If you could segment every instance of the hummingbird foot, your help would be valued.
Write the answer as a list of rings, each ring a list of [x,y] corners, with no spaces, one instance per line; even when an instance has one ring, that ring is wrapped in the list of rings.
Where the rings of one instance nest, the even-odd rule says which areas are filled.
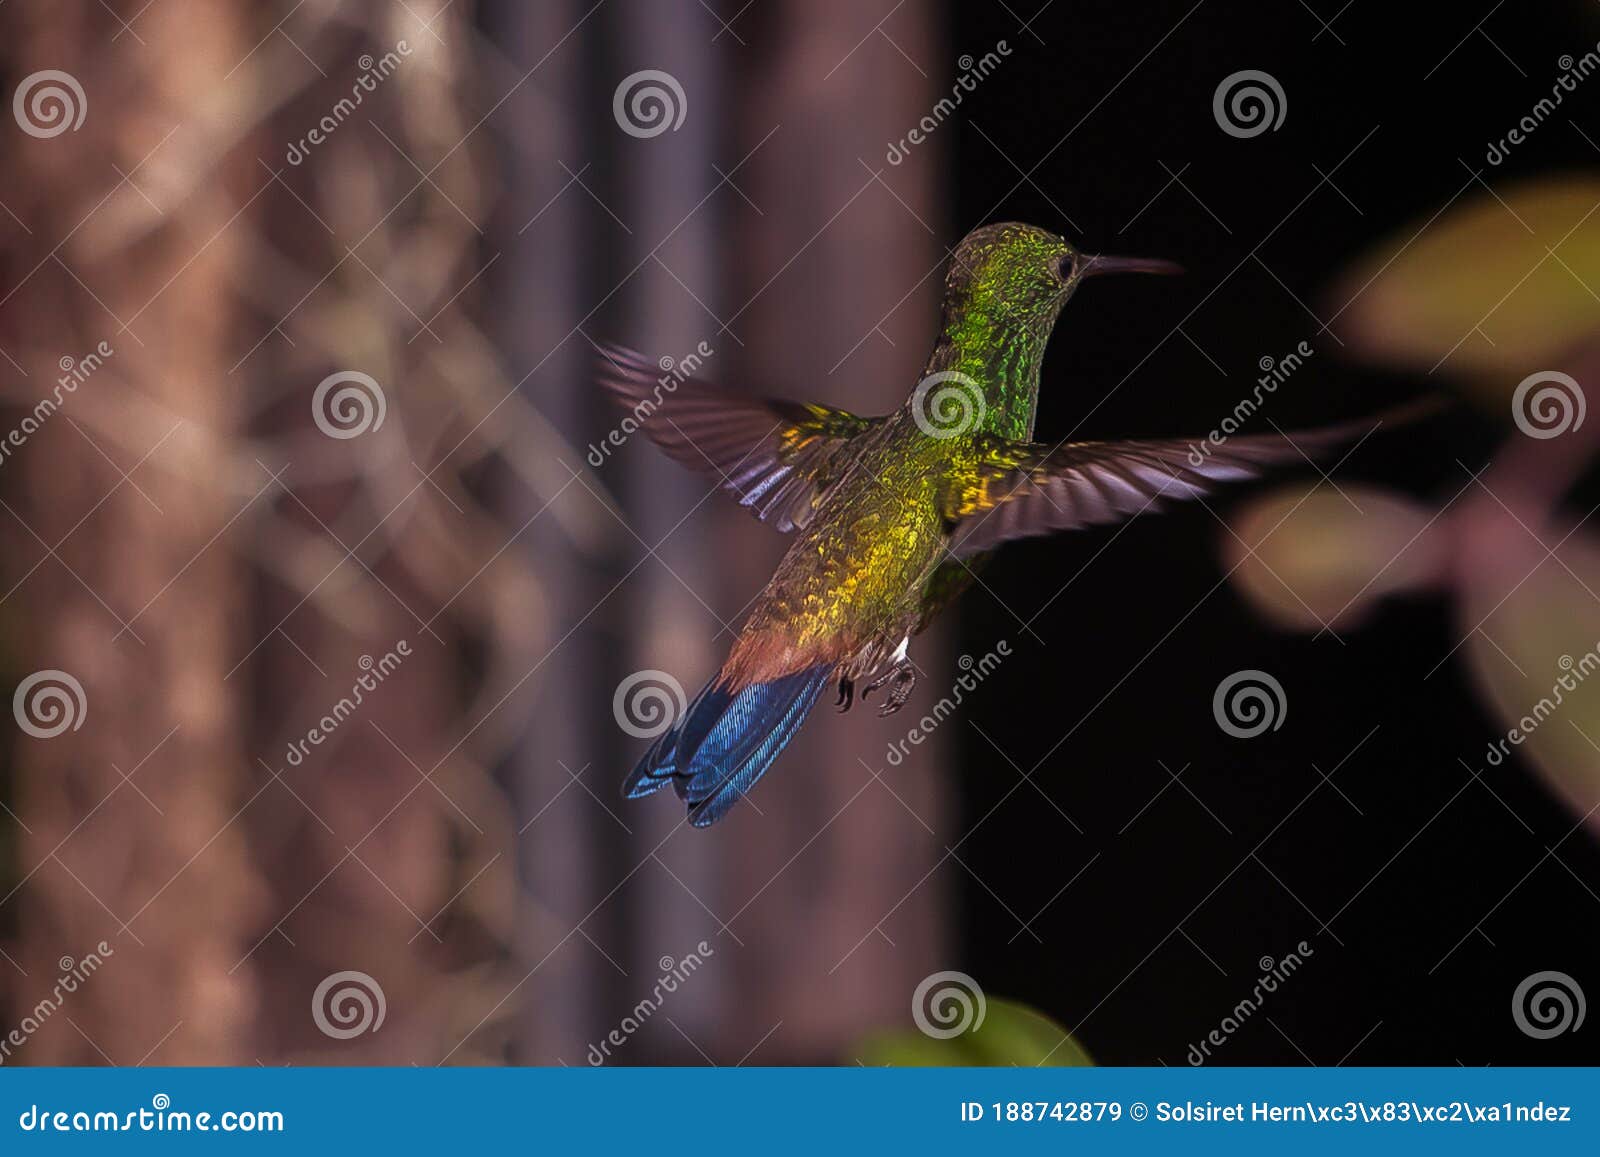
[[[913,691],[916,683],[916,670],[909,662],[896,669],[890,697],[878,711],[879,717],[887,717],[899,711],[906,703]]]
[[[840,713],[848,712],[853,704],[854,698],[854,681],[847,676],[840,678],[838,686],[838,698],[835,705]]]
[[[916,682],[916,668],[907,660],[903,660],[867,684],[862,693],[862,701],[867,701],[870,694],[892,683],[888,698],[878,710],[879,717],[888,717],[902,708],[910,697]]]

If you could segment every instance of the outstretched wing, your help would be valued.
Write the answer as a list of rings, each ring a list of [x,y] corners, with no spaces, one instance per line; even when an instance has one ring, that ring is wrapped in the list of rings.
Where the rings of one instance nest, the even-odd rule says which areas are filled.
[[[1221,484],[1254,478],[1272,465],[1316,460],[1318,456],[1377,427],[1369,420],[1287,435],[1232,436],[1218,445],[1199,439],[1191,441],[1174,439],[1065,443],[1055,448],[991,438],[982,447],[983,459],[974,481],[953,491],[947,501],[951,552],[963,558],[1012,539],[1119,521],[1160,507],[1164,500],[1188,500],[1208,493]]]
[[[599,382],[646,434],[677,462],[697,471],[721,477],[723,488],[767,523],[784,532],[805,526],[812,516],[819,493],[843,471],[846,444],[882,421],[823,406],[758,396],[690,377],[679,380],[636,352],[613,344],[602,347],[598,371]]]

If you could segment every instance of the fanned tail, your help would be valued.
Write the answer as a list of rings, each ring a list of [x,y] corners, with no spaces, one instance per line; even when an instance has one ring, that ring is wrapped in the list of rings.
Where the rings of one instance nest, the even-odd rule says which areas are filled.
[[[766,682],[752,684],[735,693],[712,681],[698,694],[682,718],[650,748],[623,786],[627,798],[641,798],[671,783],[688,805],[692,825],[706,827],[720,819],[765,773],[797,732],[833,673],[831,665],[820,665]]]
[[[623,795],[629,799],[642,798],[672,783],[682,798],[687,788],[687,779],[680,774],[705,736],[735,698],[714,679],[701,690],[672,728],[660,736],[641,759],[623,785]],[[680,761],[680,750],[685,757]]]

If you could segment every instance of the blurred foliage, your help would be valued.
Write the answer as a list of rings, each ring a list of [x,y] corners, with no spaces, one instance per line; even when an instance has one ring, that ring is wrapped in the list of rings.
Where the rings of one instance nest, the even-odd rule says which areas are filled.
[[[1358,621],[1387,593],[1419,589],[1434,582],[1445,562],[1441,542],[1424,534],[1434,511],[1403,496],[1369,486],[1343,485],[1337,491],[1331,487],[1285,488],[1247,506],[1235,524],[1238,538],[1229,537],[1223,545],[1234,579],[1264,616],[1283,629],[1318,630],[1326,623],[1342,629]],[[1243,544],[1257,544],[1252,555]]]
[[[1360,356],[1377,363],[1430,371],[1443,359],[1454,372],[1507,385],[1501,370],[1512,375],[1509,386],[1595,332],[1600,301],[1588,287],[1600,285],[1600,177],[1571,177],[1519,183],[1499,194],[1483,193],[1443,212],[1420,228],[1405,229],[1353,264],[1334,297],[1349,304],[1337,329]]]
[[[1019,1066],[1075,1067],[1094,1064],[1086,1050],[1055,1022],[1021,1003],[991,998],[977,1027],[947,1038],[934,1038],[918,1030],[875,1033],[864,1040],[857,1050],[862,1063],[873,1066],[916,1067],[984,1067]]]
[[[1585,386],[1600,382],[1600,177],[1565,176],[1482,192],[1401,231],[1355,262],[1340,282],[1332,311],[1347,355],[1384,369],[1425,371],[1458,387],[1508,429],[1504,439],[1480,471],[1461,463],[1460,481],[1433,505],[1368,485],[1283,489],[1247,503],[1233,521],[1238,539],[1226,543],[1237,586],[1264,616],[1285,629],[1341,630],[1369,614],[1381,598],[1398,593],[1441,592],[1452,599],[1459,641],[1441,661],[1460,661],[1470,672],[1499,731],[1484,749],[1463,751],[1468,767],[1499,766],[1513,750],[1532,765],[1577,814],[1593,821],[1600,803],[1600,677],[1585,683],[1600,654],[1600,541],[1562,502],[1600,454],[1600,418],[1585,422]],[[1561,374],[1579,383],[1543,398],[1529,387]],[[1427,441],[1426,425],[1397,436]]]

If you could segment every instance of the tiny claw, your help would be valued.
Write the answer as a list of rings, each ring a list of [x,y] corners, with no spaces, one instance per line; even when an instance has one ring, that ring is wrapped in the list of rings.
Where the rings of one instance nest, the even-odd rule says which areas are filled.
[[[835,705],[840,713],[848,712],[853,704],[854,698],[854,681],[847,677],[842,677],[838,685],[838,698]]]
[[[891,673],[894,682],[889,699],[878,709],[878,715],[885,718],[899,711],[908,700],[915,686],[916,680],[916,669],[907,663],[895,668]]]
[[[862,701],[867,702],[870,694],[885,686],[896,677],[901,668],[896,666],[889,669],[869,682],[862,691]]]

